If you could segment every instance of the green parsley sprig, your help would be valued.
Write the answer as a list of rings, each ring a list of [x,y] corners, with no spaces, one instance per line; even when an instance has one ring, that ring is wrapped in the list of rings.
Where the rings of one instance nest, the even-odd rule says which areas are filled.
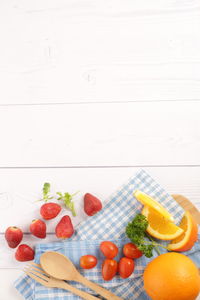
[[[44,183],[42,191],[43,193],[43,198],[37,201],[43,201],[47,202],[49,200],[53,199],[53,196],[50,195],[50,183],[46,183],[48,182]]]
[[[73,194],[66,193],[62,194],[61,192],[57,192],[57,195],[60,196],[56,199],[59,200],[63,200],[65,207],[69,209],[70,210],[71,210],[73,216],[76,216],[76,213],[74,205],[73,198],[78,192],[77,192]]]
[[[159,256],[161,254],[158,248],[158,246],[165,248],[163,245],[156,243],[152,237],[150,237],[146,231],[148,226],[148,221],[146,217],[141,214],[137,214],[131,223],[130,221],[126,227],[126,234],[131,241],[131,242],[135,244],[140,251],[142,251],[145,256],[149,258],[153,256],[153,249],[155,248]],[[148,241],[144,238],[147,238],[151,241]]]

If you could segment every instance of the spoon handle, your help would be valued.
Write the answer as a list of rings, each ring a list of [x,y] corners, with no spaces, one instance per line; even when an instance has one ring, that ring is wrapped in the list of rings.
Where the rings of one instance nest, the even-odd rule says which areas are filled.
[[[189,200],[185,197],[179,194],[175,194],[171,196],[176,200],[176,201],[184,210],[188,210],[191,214],[198,224],[200,224],[200,214],[199,210],[195,207],[196,206],[189,201],[191,200]]]
[[[102,296],[106,299],[111,300],[123,300],[123,299],[115,295],[108,290],[100,286],[95,283],[94,283],[81,275],[79,276],[77,276],[76,281],[77,281],[82,284],[88,287],[93,290],[98,294]]]
[[[58,280],[56,286],[57,284],[57,288],[61,288],[65,290],[69,291],[74,294],[82,298],[82,299],[91,300],[98,300],[100,299],[86,292],[80,290],[65,282],[60,280]]]

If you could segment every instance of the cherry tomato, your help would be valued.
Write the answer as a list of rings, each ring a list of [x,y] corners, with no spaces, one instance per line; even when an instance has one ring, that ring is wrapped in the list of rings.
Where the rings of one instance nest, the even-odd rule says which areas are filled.
[[[123,252],[126,257],[134,259],[137,258],[141,257],[144,254],[132,243],[127,243],[123,248]]]
[[[118,250],[117,246],[113,243],[109,241],[105,241],[100,244],[100,249],[102,253],[103,253],[105,257],[111,259],[118,255]]]
[[[120,277],[125,278],[127,278],[133,273],[134,269],[134,261],[131,259],[126,257],[122,257],[119,262],[119,266],[118,269]]]
[[[84,269],[89,269],[94,268],[97,264],[97,258],[95,256],[91,255],[84,255],[86,256],[82,256],[80,259],[80,267]]]
[[[108,281],[110,280],[116,275],[118,267],[117,261],[110,259],[105,259],[102,265],[102,276],[104,280]]]

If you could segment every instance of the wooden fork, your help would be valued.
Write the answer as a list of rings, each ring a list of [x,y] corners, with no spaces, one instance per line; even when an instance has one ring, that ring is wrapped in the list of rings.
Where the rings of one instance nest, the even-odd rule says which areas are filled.
[[[46,274],[44,270],[42,269],[41,265],[31,262],[24,270],[25,273],[33,279],[42,285],[49,287],[59,288],[67,290],[76,295],[84,299],[89,300],[98,300],[100,299],[90,294],[80,290],[72,286],[64,281],[56,279]]]

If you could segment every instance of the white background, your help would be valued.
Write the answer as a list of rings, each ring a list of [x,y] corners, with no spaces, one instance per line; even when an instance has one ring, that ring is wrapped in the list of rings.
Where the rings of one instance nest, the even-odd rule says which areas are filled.
[[[14,251],[8,248],[5,243],[3,233],[7,226],[14,225],[21,226],[27,233],[29,224],[33,218],[38,217],[39,203],[34,202],[40,195],[41,187],[45,181],[52,182],[53,189],[72,192],[81,191],[75,199],[79,217],[72,221],[76,224],[85,217],[82,213],[82,195],[88,191],[97,195],[104,200],[120,185],[133,175],[138,168],[143,167],[171,193],[182,193],[200,207],[200,4],[199,0],[70,0],[0,0],[0,194],[0,300],[17,300],[21,299],[13,287],[13,282],[21,272],[23,264],[16,262],[13,257]],[[26,235],[24,242],[35,244],[36,238]],[[48,232],[53,232],[56,220],[48,226]],[[51,233],[46,240],[56,240]]]

